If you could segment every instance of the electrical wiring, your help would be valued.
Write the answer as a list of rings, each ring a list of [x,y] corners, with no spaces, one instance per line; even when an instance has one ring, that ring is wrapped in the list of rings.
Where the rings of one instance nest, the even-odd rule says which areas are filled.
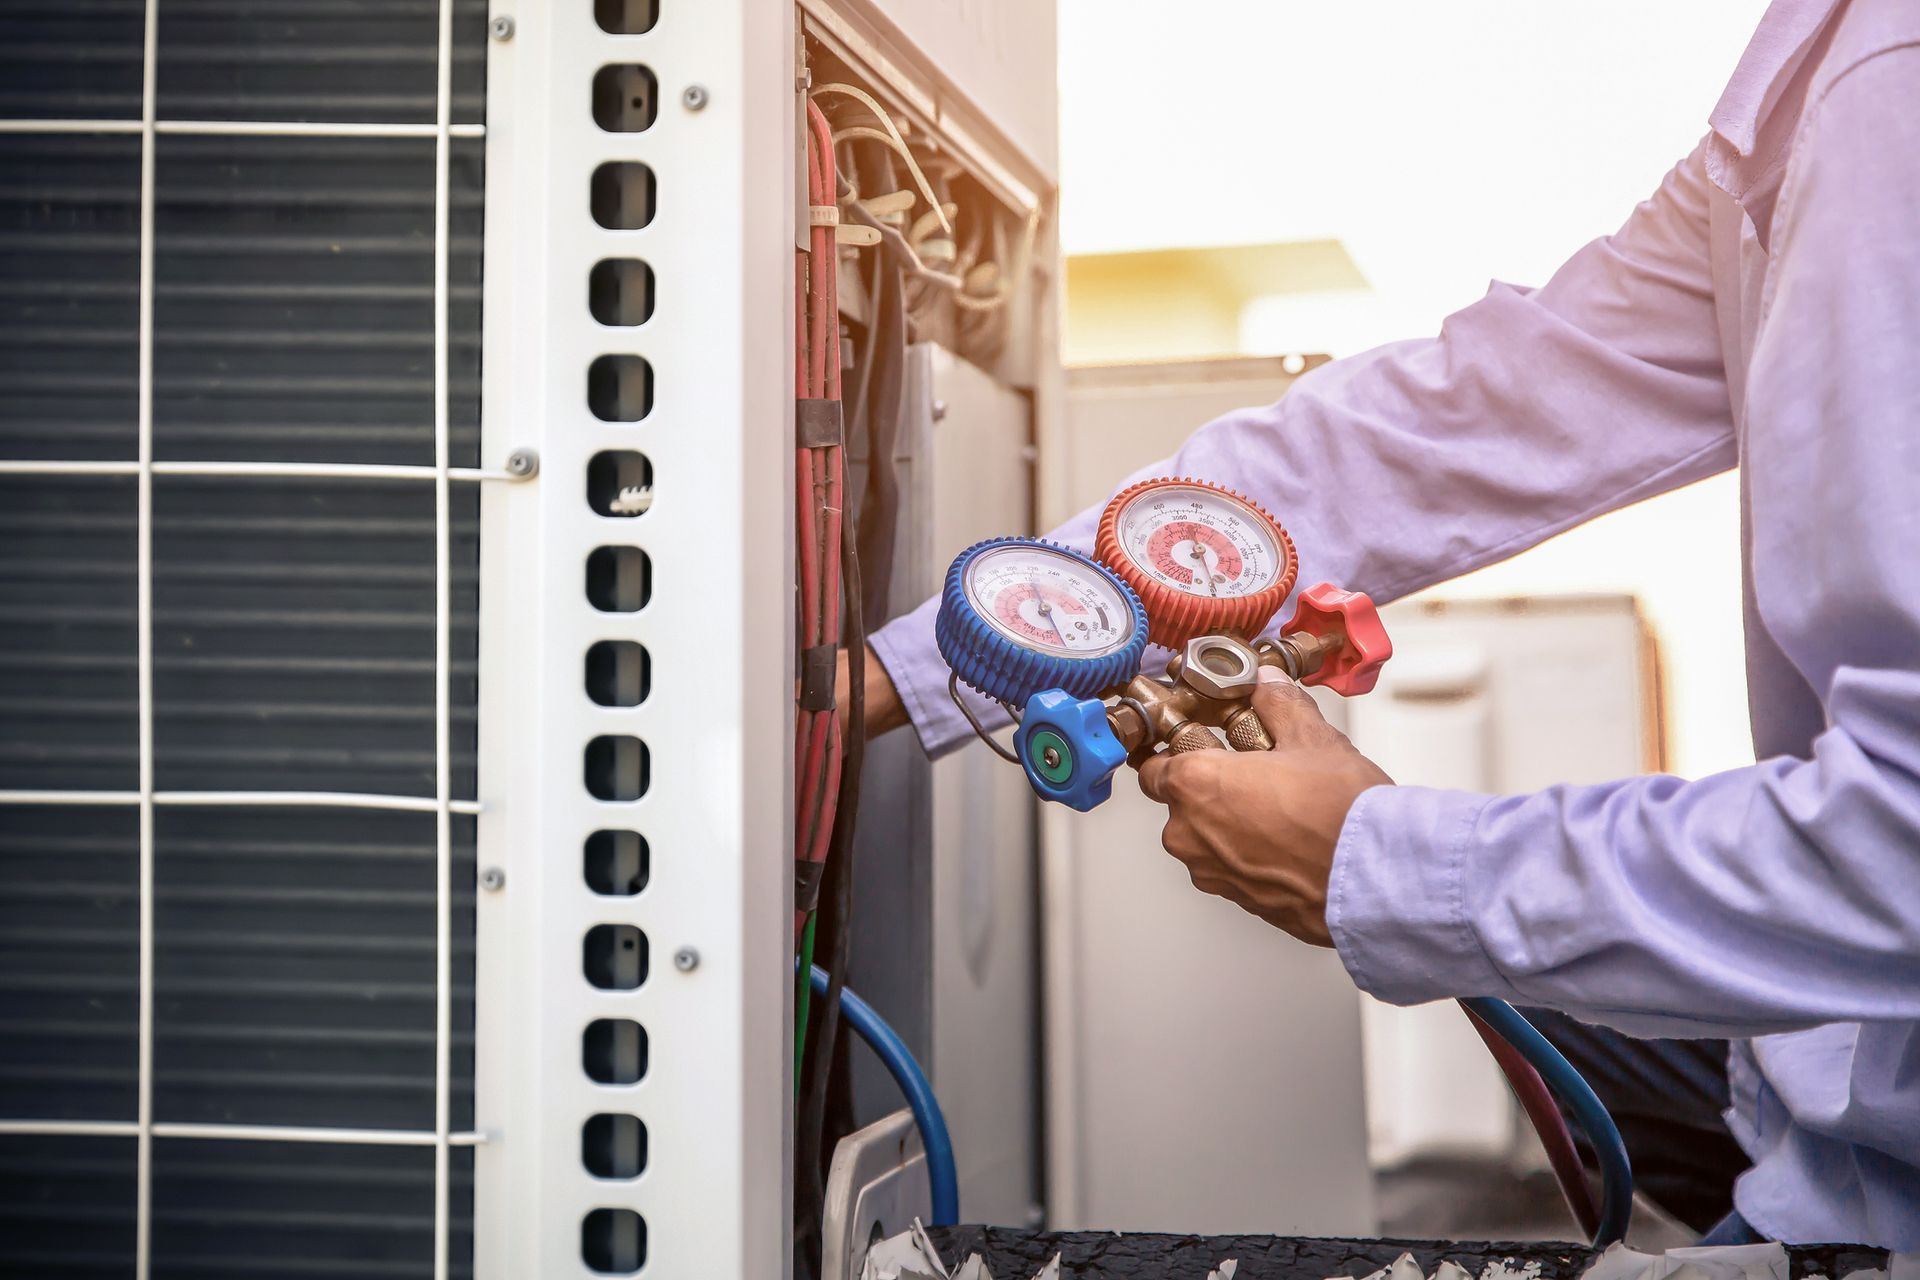
[[[870,126],[855,125],[833,131],[833,140],[837,143],[847,141],[862,140],[875,141],[896,151],[904,156],[908,154],[906,148],[890,134]]]
[[[839,441],[809,436],[796,441],[797,576],[803,700],[795,718],[795,821],[796,893],[811,884],[806,896],[815,896],[836,824],[843,765],[839,719],[830,695],[820,707],[818,689],[807,689],[806,680],[820,678],[813,656],[839,643],[842,540],[841,516],[844,463]],[[796,397],[802,410],[812,401],[838,402],[841,395],[840,346],[838,334],[837,247],[831,226],[812,227],[807,253],[796,255]],[[836,187],[833,152],[823,113],[811,108],[807,163],[809,201],[815,205],[833,202]],[[810,1015],[804,984],[796,992],[794,1092],[800,1096]],[[818,919],[813,901],[796,901],[795,934],[804,962],[812,964]]]
[[[838,644],[839,637],[844,459],[838,442],[800,441],[796,452],[799,636],[804,666],[808,655]],[[796,324],[800,342],[796,357],[796,393],[799,401],[838,401],[841,394],[840,347],[838,334],[837,249],[832,226],[811,227],[808,252],[796,258]],[[832,706],[803,706],[796,717],[796,857],[805,875],[816,875],[826,858],[837,809],[842,748],[838,717]],[[832,204],[837,185],[830,133],[823,113],[809,103],[808,192],[811,205]],[[804,928],[806,903],[795,912],[796,941]]]
[[[930,1226],[952,1226],[959,1221],[959,1204],[956,1165],[951,1140],[942,1111],[929,1081],[911,1051],[886,1022],[851,989],[838,986],[838,1003],[851,1026],[878,1056],[906,1098],[912,1112],[926,1158],[931,1198]],[[811,986],[816,993],[829,1000],[834,987],[827,972],[815,966],[811,971]]]
[[[1616,1125],[1591,1087],[1549,1041],[1506,1001],[1476,996],[1459,1001],[1483,1025],[1529,1063],[1573,1115],[1599,1162],[1602,1179],[1602,1196],[1597,1225],[1591,1237],[1593,1246],[1600,1249],[1624,1239],[1632,1211],[1633,1181],[1629,1157]]]
[[[1501,1069],[1539,1137],[1568,1208],[1584,1233],[1591,1238],[1599,1232],[1599,1215],[1584,1168],[1564,1117],[1539,1073],[1513,1046],[1499,1036],[1469,1007],[1462,1006],[1464,1012]]]
[[[921,192],[929,204],[938,210],[940,203],[917,160],[911,152],[890,115],[873,96],[853,85],[835,82],[821,85],[814,90],[814,96],[837,95],[851,98],[865,107],[883,126],[895,149],[902,157]],[[940,220],[942,225],[951,236],[952,230],[943,213]]]
[[[881,247],[897,260],[906,274],[914,279],[954,292],[956,296],[965,290],[965,282],[961,277],[937,270],[925,263],[897,229],[869,213],[858,202],[845,205],[844,212],[848,221],[873,228],[881,233]]]

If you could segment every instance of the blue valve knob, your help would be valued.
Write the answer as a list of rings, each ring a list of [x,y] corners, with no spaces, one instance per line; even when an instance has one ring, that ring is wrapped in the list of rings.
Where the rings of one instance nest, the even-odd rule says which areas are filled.
[[[1112,775],[1125,761],[1128,753],[1108,725],[1105,705],[1097,699],[1077,699],[1057,687],[1034,694],[1027,702],[1015,738],[1015,748],[1031,786],[1039,796],[1085,813],[1110,797]]]

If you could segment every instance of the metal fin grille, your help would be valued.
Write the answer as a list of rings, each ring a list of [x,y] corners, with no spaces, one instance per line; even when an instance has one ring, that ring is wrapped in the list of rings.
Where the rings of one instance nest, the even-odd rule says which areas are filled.
[[[474,867],[479,483],[508,479],[480,462],[479,397],[486,0],[15,0],[0,7],[0,1276],[445,1278],[472,1274]]]

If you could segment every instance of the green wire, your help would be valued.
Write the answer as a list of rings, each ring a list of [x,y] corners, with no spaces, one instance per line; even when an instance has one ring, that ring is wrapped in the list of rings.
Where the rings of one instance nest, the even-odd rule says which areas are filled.
[[[809,1018],[811,991],[810,975],[812,971],[815,949],[816,912],[809,912],[805,923],[801,943],[801,958],[796,985],[795,1006],[794,1088],[796,1100],[799,1094]]]

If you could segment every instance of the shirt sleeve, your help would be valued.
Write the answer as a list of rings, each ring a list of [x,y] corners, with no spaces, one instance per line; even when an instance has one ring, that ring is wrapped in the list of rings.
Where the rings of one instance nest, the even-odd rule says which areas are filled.
[[[1495,284],[1481,300],[1448,318],[1438,337],[1395,344],[1323,366],[1302,379],[1275,405],[1235,412],[1203,426],[1171,457],[1121,480],[1114,490],[1156,475],[1195,476],[1231,486],[1262,502],[1290,530],[1300,554],[1302,587],[1326,580],[1388,600],[1503,558],[1599,514],[1729,468],[1736,456],[1728,394],[1712,299],[1708,241],[1708,186],[1700,148],[1677,166],[1616,234],[1587,245],[1537,290]],[[927,751],[937,754],[963,741],[970,731],[947,695],[948,672],[933,642],[934,600],[878,630],[872,641]],[[1100,507],[1095,505],[1048,536],[1090,550]]]
[[[1912,351],[1920,332],[1920,92],[1920,47],[1874,57],[1842,77],[1808,115],[1776,210],[1773,268],[1753,355],[1747,469],[1756,614],[1828,712],[1808,758],[1780,757],[1690,783],[1662,775],[1502,799],[1408,787],[1367,791],[1343,829],[1330,886],[1328,922],[1347,969],[1364,989],[1403,1005],[1446,995],[1492,995],[1546,1006],[1639,1035],[1748,1037],[1833,1022],[1920,1019],[1920,559],[1920,365]]]

